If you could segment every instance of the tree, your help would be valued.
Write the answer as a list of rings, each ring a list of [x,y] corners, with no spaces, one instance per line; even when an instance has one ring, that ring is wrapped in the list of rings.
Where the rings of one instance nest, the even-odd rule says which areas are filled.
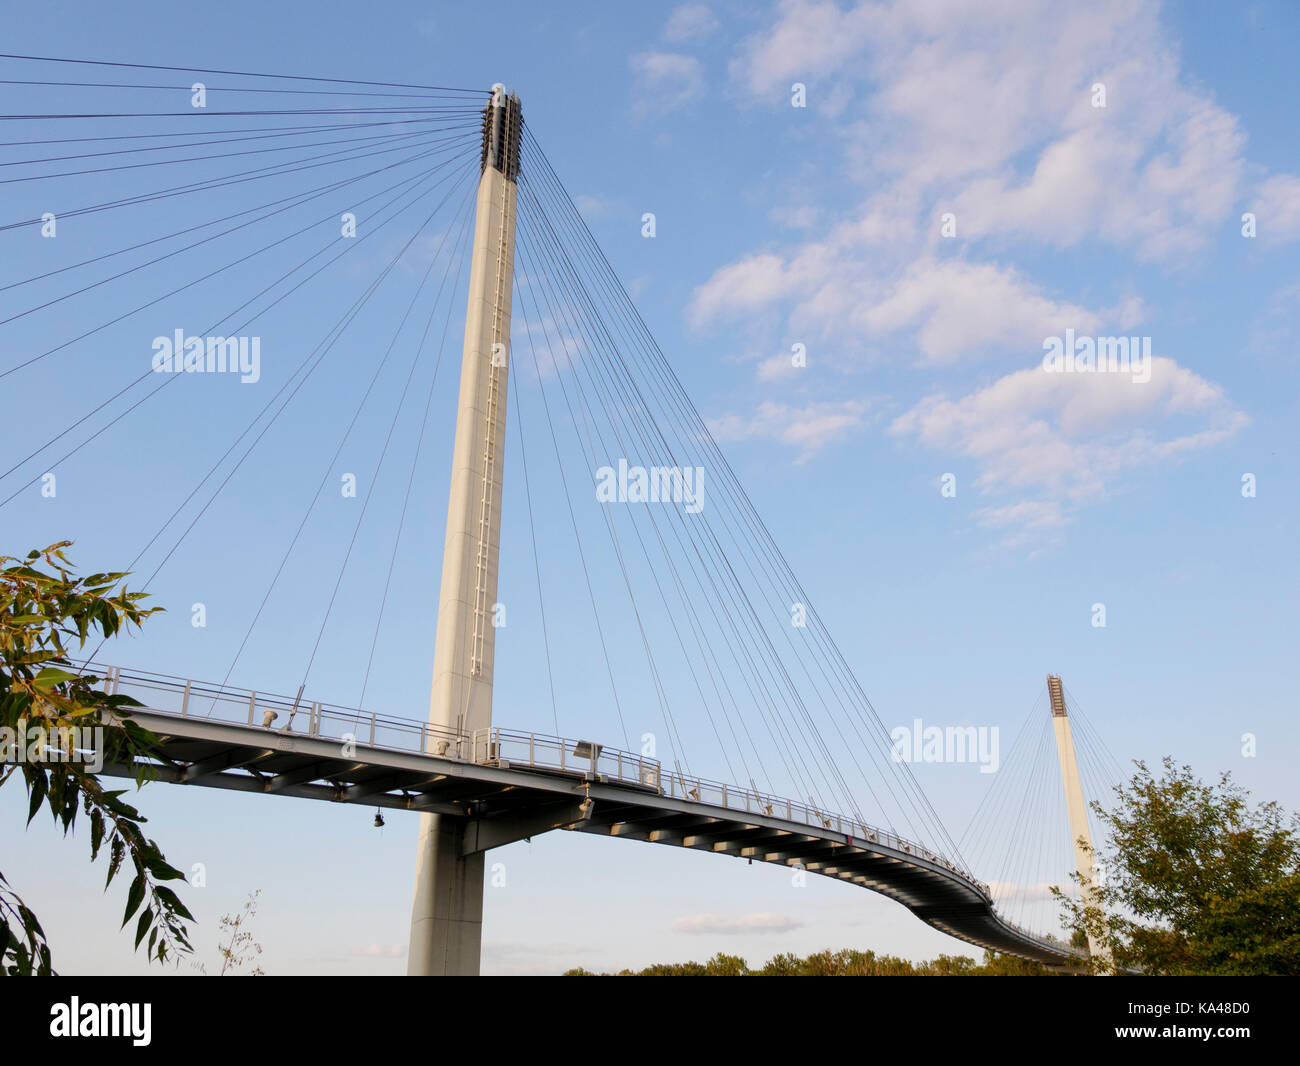
[[[1207,785],[1166,756],[1159,780],[1139,761],[1133,780],[1116,788],[1116,806],[1108,811],[1095,801],[1092,805],[1109,841],[1099,860],[1105,873],[1095,891],[1097,907],[1090,909],[1058,892],[1069,927],[1107,938],[1117,964],[1155,975],[1216,974],[1300,974],[1300,820],[1271,801],[1252,808],[1248,794],[1224,773],[1216,785]]]
[[[983,965],[969,957],[940,955],[936,960],[916,963],[894,956],[877,956],[874,952],[843,949],[836,951],[827,950],[800,957],[791,953],[776,954],[759,970],[750,970],[744,959],[719,952],[706,963],[693,962],[656,964],[639,971],[622,970],[618,976],[897,976],[1045,975],[1050,972],[1043,965],[985,951]],[[577,968],[565,972],[564,976],[598,976],[587,969]]]
[[[745,959],[741,957],[718,952],[705,964],[707,976],[747,976],[749,972]]]
[[[194,919],[165,881],[183,880],[183,875],[167,863],[157,844],[142,833],[143,816],[122,798],[126,790],[105,790],[96,773],[106,761],[128,764],[155,740],[129,716],[138,701],[98,690],[102,678],[71,669],[69,647],[81,648],[97,633],[106,639],[135,627],[161,608],[143,606],[144,593],[126,591],[125,573],[101,573],[78,578],[63,551],[71,542],[63,541],[19,559],[0,555],[0,786],[20,775],[29,796],[28,825],[44,805],[66,836],[74,827],[79,807],[89,820],[91,861],[107,853],[106,890],[128,859],[135,874],[128,890],[122,927],[139,911],[135,932],[136,949],[148,937],[148,958],[161,962],[189,951],[186,922]],[[54,973],[50,947],[36,915],[0,871],[0,974],[47,975]],[[141,770],[136,787],[147,779]]]

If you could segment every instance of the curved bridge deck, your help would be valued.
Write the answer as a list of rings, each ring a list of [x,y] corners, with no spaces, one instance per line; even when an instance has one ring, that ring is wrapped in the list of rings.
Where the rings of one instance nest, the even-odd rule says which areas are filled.
[[[669,771],[655,760],[588,742],[496,728],[473,735],[444,731],[417,721],[93,663],[86,671],[104,677],[106,690],[130,695],[145,705],[131,716],[160,740],[149,763],[155,779],[167,782],[451,815],[466,818],[465,852],[483,851],[558,828],[689,848],[794,867],[853,883],[897,900],[930,925],[976,946],[1056,966],[1078,961],[1078,952],[1061,942],[1044,939],[1005,921],[996,912],[987,885],[916,843],[807,805]],[[104,766],[107,775],[135,776],[140,764]]]

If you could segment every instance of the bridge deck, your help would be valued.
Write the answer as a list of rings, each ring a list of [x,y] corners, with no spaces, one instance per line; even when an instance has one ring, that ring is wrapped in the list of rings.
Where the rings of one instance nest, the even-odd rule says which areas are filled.
[[[556,828],[684,847],[794,867],[850,882],[895,899],[928,924],[977,946],[1056,966],[1077,961],[1077,952],[1061,942],[1045,940],[1004,920],[996,912],[987,886],[918,844],[806,805],[664,770],[656,760],[586,742],[493,728],[476,736],[456,735],[415,721],[154,674],[95,665],[90,671],[106,678],[108,689],[131,695],[147,706],[132,716],[160,740],[149,761],[154,778],[173,783],[461,816],[467,820],[466,850],[481,851]],[[108,765],[105,774],[134,777],[139,766]]]

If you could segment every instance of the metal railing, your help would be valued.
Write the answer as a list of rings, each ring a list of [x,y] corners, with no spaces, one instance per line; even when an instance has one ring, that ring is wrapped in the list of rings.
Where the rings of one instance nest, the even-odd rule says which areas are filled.
[[[864,844],[875,844],[928,860],[968,883],[991,901],[990,886],[920,844],[837,813],[787,799],[663,768],[658,760],[587,741],[495,727],[471,733],[435,726],[428,723],[315,701],[91,662],[80,665],[83,671],[102,678],[105,692],[128,694],[156,713],[260,728],[270,733],[293,734],[400,752],[426,754],[475,764],[522,766],[541,771],[598,778],[669,797],[755,815],[765,815],[815,828],[838,832]]]

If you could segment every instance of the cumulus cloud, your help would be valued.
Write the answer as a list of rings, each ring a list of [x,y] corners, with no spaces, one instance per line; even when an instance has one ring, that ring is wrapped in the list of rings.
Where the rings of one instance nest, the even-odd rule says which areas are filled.
[[[1177,264],[1201,248],[1235,214],[1245,164],[1238,121],[1204,92],[1187,84],[1154,4],[1114,0],[1072,10],[1033,0],[1014,0],[996,5],[861,3],[844,8],[828,0],[785,0],[769,24],[743,41],[729,70],[742,94],[782,104],[792,80],[808,81],[813,98],[841,93],[845,84],[861,95],[860,121],[837,122],[828,132],[874,192],[854,215],[829,222],[826,235],[788,249],[753,251],[719,270],[694,293],[689,315],[695,326],[780,306],[796,326],[834,316],[846,335],[896,314],[911,300],[929,301],[922,288],[958,275],[963,294],[999,296],[1003,302],[981,304],[978,317],[1052,315],[1031,279],[980,254],[986,244],[1004,251],[1021,243],[1061,247],[1092,241],[1129,250],[1138,258]],[[1276,219],[1276,234],[1300,227],[1300,196],[1285,179],[1261,188],[1261,209]],[[921,360],[956,357],[951,329],[919,313],[910,325],[922,335]],[[935,263],[939,215],[954,214],[963,262],[945,268]],[[979,328],[970,335],[973,353],[990,340]],[[1094,107],[1097,85],[1104,86],[1106,107]],[[1021,293],[1035,305],[1022,314]]]
[[[719,22],[707,5],[700,3],[686,3],[675,8],[670,15],[664,30],[665,40],[675,43],[699,40],[710,35],[719,28]]]
[[[875,304],[859,315],[864,325],[881,332],[912,326],[917,328],[916,342],[923,362],[947,362],[963,354],[992,345],[1037,347],[1043,337],[1072,326],[1083,332],[1093,332],[1101,320],[1096,313],[1050,298],[1012,269],[989,264],[926,260],[917,263]]]
[[[846,435],[863,424],[870,406],[868,401],[856,399],[843,401],[814,401],[801,406],[792,406],[764,400],[752,415],[727,414],[708,421],[708,428],[716,439],[723,442],[756,439],[775,440],[800,450],[799,462],[805,461],[827,444]]]
[[[1115,0],[1070,9],[1037,0],[1015,0],[995,5],[859,3],[843,9],[828,0],[785,0],[772,24],[744,40],[730,74],[743,92],[774,101],[794,81],[809,81],[812,98],[842,94],[847,83],[865,92],[863,121],[845,128],[847,151],[880,178],[955,196],[959,221],[968,236],[1024,234],[1056,244],[1072,244],[1091,235],[1167,261],[1203,244],[1209,230],[1229,216],[1244,167],[1242,135],[1233,116],[1183,79],[1176,52],[1160,24],[1158,4]],[[1095,107],[1095,85],[1104,87],[1106,107]]]
[[[720,270],[706,283],[697,288],[693,296],[690,314],[696,325],[703,325],[724,314],[733,314],[764,306],[788,294],[785,264],[781,256],[769,253],[749,256]]]
[[[893,420],[889,431],[898,438],[912,440],[936,452],[971,460],[977,469],[975,488],[983,494],[1019,494],[1019,500],[988,506],[976,516],[983,527],[1006,531],[1006,542],[1014,545],[1067,524],[1073,506],[1104,495],[1128,472],[1168,461],[1227,440],[1248,424],[1248,418],[1230,402],[1222,389],[1166,357],[1153,357],[1149,382],[1134,381],[1132,375],[1116,373],[1051,373],[1040,366],[1011,373],[956,400],[944,394],[930,395]]]
[[[1251,205],[1251,211],[1255,214],[1258,239],[1267,244],[1275,244],[1300,239],[1300,177],[1288,175],[1278,175],[1268,179],[1261,184]]]
[[[523,372],[543,380],[550,380],[571,371],[583,357],[588,347],[583,334],[574,326],[582,319],[567,302],[559,310],[559,319],[549,314],[539,318],[519,317],[513,323],[512,346]]]
[[[711,914],[704,914],[674,919],[669,927],[675,932],[691,935],[725,935],[783,933],[802,928],[805,924],[801,919],[773,913],[755,913],[733,918]]]
[[[1052,893],[1052,888],[1057,888],[1068,897],[1076,898],[1080,896],[1079,888],[1072,883],[1063,883],[1041,882],[1023,886],[1012,882],[994,881],[988,883],[992,898],[996,901],[1012,900],[1037,901],[1049,901],[1055,898]]]
[[[669,111],[682,106],[704,94],[705,83],[701,64],[697,58],[679,53],[648,51],[631,56],[629,62],[636,81],[637,94],[643,107]]]
[[[607,214],[613,208],[610,200],[598,195],[578,194],[573,197],[573,202],[578,211],[587,219],[593,219]]]
[[[832,0],[813,2],[782,1],[778,8],[780,14],[774,25],[747,38],[730,68],[732,76],[756,94],[784,93],[791,81],[805,79],[811,71],[835,71],[869,44],[872,32],[883,24],[882,14],[872,5],[863,5],[844,11]]]
[[[795,365],[790,354],[780,353],[761,360],[758,364],[756,374],[759,381],[773,381],[794,378],[802,368]]]
[[[740,43],[729,66],[732,95],[754,106],[788,109],[791,83],[806,83],[810,110],[797,119],[839,151],[839,164],[869,193],[840,213],[774,215],[803,226],[792,239],[745,250],[695,287],[687,312],[695,330],[727,329],[761,350],[775,331],[805,341],[834,370],[909,366],[932,372],[983,363],[1003,368],[974,391],[924,385],[890,427],[896,439],[971,460],[987,504],[974,515],[979,526],[1006,540],[1049,536],[1067,526],[1082,502],[1102,497],[1132,473],[1228,440],[1247,422],[1219,387],[1169,359],[1157,359],[1148,385],[1117,375],[1049,375],[1039,369],[1007,373],[1040,354],[1043,339],[1072,327],[1078,334],[1125,334],[1154,316],[1130,280],[1066,288],[1058,273],[1050,285],[1034,275],[1046,250],[1095,247],[1124,265],[1151,262],[1166,270],[1195,262],[1248,205],[1244,132],[1237,118],[1186,74],[1154,0],[1105,0],[1073,8],[1038,0],[972,5],[949,0],[915,3],[782,0],[763,24]],[[800,461],[862,422],[866,408],[838,398],[836,403],[799,406],[759,401],[753,414],[729,413],[714,422],[720,436],[781,441],[798,450]],[[1254,192],[1261,240],[1300,239],[1300,178],[1267,175]],[[787,384],[785,367],[775,355],[758,365],[757,386]],[[855,107],[831,124],[815,112],[851,96]],[[803,171],[783,201],[812,203]],[[955,240],[941,235],[943,216],[954,215]],[[822,172],[834,174],[835,157],[816,160]]]

